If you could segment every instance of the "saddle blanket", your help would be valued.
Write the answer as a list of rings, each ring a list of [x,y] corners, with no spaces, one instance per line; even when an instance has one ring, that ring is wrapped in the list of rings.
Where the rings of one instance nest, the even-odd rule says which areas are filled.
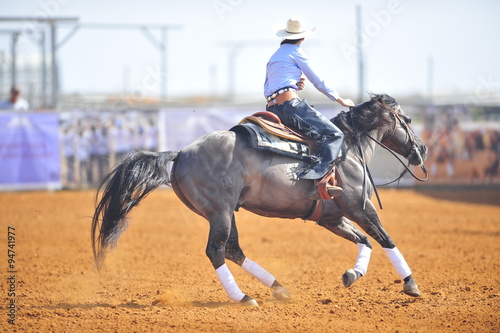
[[[284,139],[270,133],[253,123],[249,122],[245,122],[233,127],[229,130],[237,132],[249,134],[250,140],[249,140],[253,148],[268,151],[290,157],[309,163],[311,162],[309,152],[309,148],[307,144]]]

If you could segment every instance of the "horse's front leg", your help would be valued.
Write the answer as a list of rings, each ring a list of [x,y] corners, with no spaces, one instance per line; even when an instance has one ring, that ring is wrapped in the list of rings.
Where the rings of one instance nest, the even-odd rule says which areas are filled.
[[[342,278],[344,286],[347,287],[351,286],[354,282],[362,276],[366,275],[372,251],[372,246],[367,237],[348,220],[341,216],[340,218],[331,220],[327,219],[319,221],[319,224],[335,234],[348,240],[356,244],[359,249],[357,258],[353,269],[348,269],[343,275]]]
[[[421,296],[418,286],[411,275],[412,273],[410,268],[403,256],[395,245],[393,248],[383,248],[397,272],[401,278],[404,282],[403,289],[406,294],[416,297]]]
[[[375,208],[372,203],[367,201],[365,210],[356,212],[351,216],[348,217],[355,222],[381,245],[400,277],[404,282],[403,291],[410,296],[422,296],[417,285],[412,276],[412,273],[410,268],[403,256],[390,237],[382,225]]]

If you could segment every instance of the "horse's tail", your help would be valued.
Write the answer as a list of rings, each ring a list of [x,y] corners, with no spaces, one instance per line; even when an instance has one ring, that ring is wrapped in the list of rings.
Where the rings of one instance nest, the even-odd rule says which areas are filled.
[[[163,184],[170,185],[170,177],[167,164],[174,161],[178,155],[180,151],[170,151],[157,153],[144,151],[131,154],[105,177],[98,189],[96,195],[96,204],[101,190],[103,195],[97,206],[92,220],[91,233],[92,246],[94,258],[97,268],[100,268],[108,250],[116,247],[117,240],[126,229],[128,225],[126,217],[131,210],[144,198],[151,192]]]

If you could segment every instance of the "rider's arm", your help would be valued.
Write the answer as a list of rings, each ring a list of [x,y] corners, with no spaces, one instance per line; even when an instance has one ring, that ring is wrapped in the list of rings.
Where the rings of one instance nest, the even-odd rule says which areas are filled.
[[[317,89],[324,94],[329,98],[334,101],[335,101],[344,106],[354,106],[354,103],[349,99],[344,99],[340,97],[338,92],[334,89],[330,88],[322,78],[317,74],[312,65],[308,57],[303,50],[299,48],[294,56],[296,63],[308,79],[315,87]]]
[[[348,107],[353,107],[355,106],[354,102],[350,99],[344,99],[340,97],[338,97],[336,101],[343,106]]]

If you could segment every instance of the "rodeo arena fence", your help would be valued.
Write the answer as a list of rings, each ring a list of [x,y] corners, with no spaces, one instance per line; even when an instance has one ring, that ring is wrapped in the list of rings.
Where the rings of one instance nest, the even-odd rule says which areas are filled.
[[[106,111],[0,112],[0,190],[45,190],[76,189],[98,186],[107,173],[128,154],[137,150],[161,151],[181,149],[203,135],[216,130],[228,130],[242,119],[257,110],[249,108],[197,109],[180,108],[149,111]],[[426,162],[430,175],[426,184],[500,184],[499,168],[500,152],[500,121],[477,122],[463,116],[464,112],[451,108],[426,107],[424,111],[419,107],[402,107],[411,116],[418,114],[419,121],[411,126],[429,148],[428,158]],[[397,178],[404,168],[380,147],[369,167],[377,185]],[[416,186],[414,179],[406,176],[400,182],[392,185]]]

